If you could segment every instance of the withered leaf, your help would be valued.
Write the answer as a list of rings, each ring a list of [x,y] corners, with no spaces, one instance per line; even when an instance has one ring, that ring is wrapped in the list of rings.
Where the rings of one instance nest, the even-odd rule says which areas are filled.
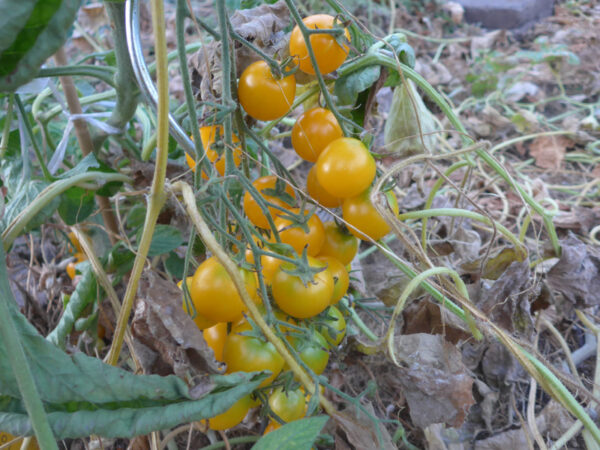
[[[399,367],[397,381],[403,388],[404,394],[408,403],[410,415],[414,424],[422,428],[435,423],[446,423],[451,426],[457,427],[462,424],[470,408],[475,402],[472,393],[473,380],[462,362],[459,350],[453,345],[445,341],[442,335],[418,334],[398,336],[395,341],[395,349],[397,358],[403,367]]]
[[[375,448],[382,449],[395,449],[397,448],[393,443],[390,436],[385,427],[380,424],[379,429],[380,441],[377,437],[377,433],[373,421],[369,419],[367,415],[353,405],[349,405],[344,411],[335,413],[332,417],[338,426],[344,431],[349,442],[356,450],[370,450]],[[362,406],[372,415],[375,415],[371,404],[362,402]]]
[[[547,274],[547,283],[554,290],[562,293],[564,297],[578,306],[592,306],[600,303],[600,250],[584,243],[577,238],[573,233],[569,232],[568,238],[560,241],[562,252],[560,259],[550,270]]]
[[[281,0],[273,4],[264,4],[250,9],[238,10],[232,15],[230,20],[233,30],[240,36],[256,46],[270,56],[278,56],[282,60],[287,50],[287,40],[284,30],[290,23],[290,13],[284,1]],[[206,101],[212,101],[221,96],[222,88],[221,43],[214,41],[205,45],[192,56],[189,61],[192,83],[198,92],[199,99]],[[234,42],[237,76],[251,63],[261,59],[259,55],[237,41]]]
[[[564,159],[567,147],[572,146],[573,142],[569,139],[563,136],[542,136],[533,140],[530,146],[530,154],[535,160],[537,166],[543,168],[556,170],[560,168]]]
[[[493,280],[497,280],[514,261],[521,262],[523,261],[523,255],[513,247],[507,247],[502,249],[497,253],[486,260],[482,270],[481,269],[482,260],[481,258],[464,263],[461,268],[464,272],[474,275],[479,273],[481,271],[481,278]]]
[[[190,372],[194,374],[219,373],[218,367],[212,350],[208,347],[203,338],[201,332],[187,313],[182,309],[182,293],[175,284],[161,278],[156,274],[146,270],[140,281],[136,306],[132,326],[132,335],[137,342],[143,346],[136,345],[141,351],[144,347],[152,353],[144,352],[145,358],[140,357],[141,362],[147,372],[157,373],[164,375],[171,373],[181,376]]]

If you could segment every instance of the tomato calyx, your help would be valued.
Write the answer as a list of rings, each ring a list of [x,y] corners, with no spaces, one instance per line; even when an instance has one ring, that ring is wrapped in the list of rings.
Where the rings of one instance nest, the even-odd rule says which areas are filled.
[[[300,258],[296,259],[294,263],[282,263],[281,270],[286,273],[298,277],[302,282],[305,287],[310,283],[315,283],[314,279],[316,274],[327,270],[326,265],[318,267],[312,266],[309,264],[307,252],[305,247]]]

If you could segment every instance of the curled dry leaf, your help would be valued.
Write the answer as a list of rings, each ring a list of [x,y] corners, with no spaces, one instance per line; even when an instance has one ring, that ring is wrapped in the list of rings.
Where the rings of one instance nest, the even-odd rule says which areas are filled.
[[[236,33],[265,52],[267,55],[284,57],[287,50],[287,39],[283,30],[290,24],[290,13],[284,1],[281,0],[271,5],[265,4],[250,9],[238,10],[232,15],[230,20],[232,28]],[[222,88],[221,48],[220,42],[212,41],[200,49],[190,58],[189,63],[193,87],[197,89],[197,97],[204,101],[213,101],[221,96]],[[236,63],[237,77],[250,64],[260,59],[260,56],[237,41],[233,41],[236,57]]]
[[[442,335],[418,334],[397,336],[394,343],[396,355],[402,367],[397,368],[397,383],[402,386],[404,394],[408,403],[410,415],[414,424],[422,428],[435,423],[445,423],[451,426],[457,427],[461,426],[470,408],[475,402],[472,393],[472,387],[473,381],[462,361],[460,352],[455,346],[445,341]]]
[[[182,309],[182,293],[176,285],[161,278],[156,274],[147,271],[140,281],[139,294],[136,305],[132,326],[132,334],[137,344],[135,348],[140,350],[140,360],[146,372],[164,375],[171,373],[182,376],[190,372],[198,374],[218,373],[218,367],[212,350],[208,347],[203,338],[201,332],[187,313]]]
[[[579,240],[573,233],[569,232],[569,236],[565,239],[560,241],[562,252],[560,259],[550,270],[547,274],[547,283],[554,290],[562,293],[565,298],[579,307],[594,306],[600,303],[600,251],[596,248],[586,244]]]
[[[573,142],[569,139],[563,136],[542,136],[535,139],[531,144],[529,150],[531,155],[535,160],[536,165],[541,168],[557,170],[561,168],[565,155],[567,147],[572,146]]]
[[[379,426],[381,441],[378,438],[374,423],[369,419],[365,413],[357,408],[353,405],[349,405],[344,411],[335,413],[332,417],[340,429],[343,430],[349,443],[357,450],[370,450],[375,448],[384,449],[396,449],[388,432],[383,425]],[[362,405],[371,415],[375,415],[372,405],[363,401]]]

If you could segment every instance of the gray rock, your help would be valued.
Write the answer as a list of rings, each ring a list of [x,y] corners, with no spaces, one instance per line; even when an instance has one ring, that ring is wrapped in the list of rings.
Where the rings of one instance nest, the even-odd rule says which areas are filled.
[[[479,23],[483,26],[489,29],[513,29],[526,27],[545,17],[551,16],[553,12],[554,0],[454,0],[458,3],[462,5],[465,11],[465,20],[470,23]]]

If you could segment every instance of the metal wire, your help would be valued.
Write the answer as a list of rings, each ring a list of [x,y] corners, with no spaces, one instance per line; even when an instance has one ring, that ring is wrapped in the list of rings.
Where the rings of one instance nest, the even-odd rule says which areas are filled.
[[[158,96],[156,88],[151,77],[144,59],[139,30],[139,0],[127,0],[125,12],[125,27],[128,52],[135,76],[142,93],[148,103],[156,112],[158,100]],[[191,154],[195,154],[194,144],[170,112],[168,117],[170,134],[185,151]],[[181,70],[187,70],[184,66]]]

